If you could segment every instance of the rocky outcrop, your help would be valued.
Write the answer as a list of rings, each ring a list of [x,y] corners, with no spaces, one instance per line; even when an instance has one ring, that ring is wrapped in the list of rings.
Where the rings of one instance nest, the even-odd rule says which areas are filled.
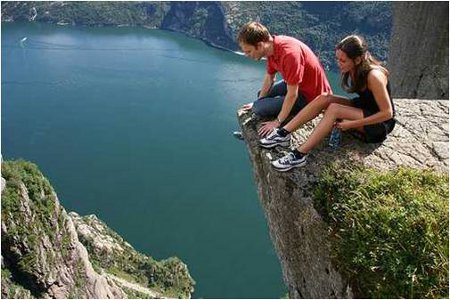
[[[219,2],[174,2],[162,21],[161,29],[170,30],[184,33],[188,35],[202,40],[216,47],[227,49],[237,50],[237,47],[233,37],[225,21],[224,10],[222,6]]]
[[[404,99],[396,99],[397,117],[397,125],[386,141],[381,144],[366,144],[354,139],[350,134],[344,132],[341,144],[337,151],[330,150],[325,139],[321,145],[311,152],[306,166],[283,173],[275,171],[270,165],[270,161],[283,155],[283,149],[266,150],[258,146],[258,136],[257,131],[260,121],[252,115],[243,111],[238,111],[238,117],[253,166],[259,196],[268,224],[270,235],[281,263],[283,277],[291,298],[345,298],[354,296],[346,279],[337,270],[330,256],[330,244],[326,225],[313,204],[313,190],[323,170],[333,162],[357,164],[382,170],[388,170],[403,166],[418,168],[431,168],[441,172],[448,172],[448,118],[449,110],[448,101],[427,101]],[[296,145],[306,139],[320,119],[320,116],[295,132],[292,145]]]
[[[133,298],[190,297],[194,283],[189,274],[186,265],[177,259],[168,259],[172,263],[157,262],[146,256],[137,252],[119,236],[93,216],[83,218],[74,213],[69,216],[61,205],[51,185],[38,170],[36,166],[27,162],[2,162],[2,184],[2,211],[1,230],[2,246],[1,250],[2,260],[2,298],[32,297],[37,298]],[[138,263],[141,269],[133,269],[133,263]],[[152,276],[158,278],[151,280]]]
[[[393,10],[394,18],[388,64],[392,75],[392,84],[395,97],[425,99],[449,99],[449,76],[448,72],[449,58],[449,2],[443,2],[425,1],[417,2],[405,1],[393,3]]]
[[[94,215],[80,216],[72,211],[69,215],[73,221],[77,230],[78,236],[83,245],[88,249],[90,260],[100,273],[111,279],[122,288],[131,291],[133,296],[143,295],[137,298],[150,298],[175,297],[190,298],[193,288],[194,282],[189,273],[187,266],[181,261],[175,257],[160,261],[156,261],[150,257],[142,254],[138,252],[118,234],[113,231],[103,222]],[[132,282],[127,281],[120,278],[121,275],[127,278],[133,278]]]
[[[124,293],[104,277],[94,272],[86,250],[78,240],[76,231],[72,221],[62,207],[53,191],[49,189],[44,179],[36,180],[32,191],[21,181],[12,179],[14,187],[9,188],[8,181],[2,199],[2,255],[6,267],[12,272],[14,277],[22,279],[21,285],[30,290],[34,297],[55,298],[66,298],[76,295],[89,298],[122,298]]]

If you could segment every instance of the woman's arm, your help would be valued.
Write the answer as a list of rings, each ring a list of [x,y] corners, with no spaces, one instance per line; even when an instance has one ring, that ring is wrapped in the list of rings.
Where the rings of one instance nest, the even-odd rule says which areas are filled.
[[[368,73],[367,87],[373,94],[380,111],[366,118],[358,120],[349,121],[345,121],[341,122],[341,129],[346,130],[352,128],[359,128],[365,125],[369,125],[383,122],[388,120],[393,117],[393,110],[387,89],[387,77],[381,70],[375,69]]]

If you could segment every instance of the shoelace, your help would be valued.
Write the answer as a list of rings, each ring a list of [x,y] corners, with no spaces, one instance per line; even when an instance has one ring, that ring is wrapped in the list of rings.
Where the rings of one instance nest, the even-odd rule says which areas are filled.
[[[274,129],[271,134],[267,137],[267,140],[271,140],[277,138],[275,137],[279,136],[277,131],[278,130]]]
[[[285,156],[281,158],[280,158],[279,162],[282,164],[287,164],[291,162],[291,161],[295,159],[295,155],[292,153],[290,153]]]

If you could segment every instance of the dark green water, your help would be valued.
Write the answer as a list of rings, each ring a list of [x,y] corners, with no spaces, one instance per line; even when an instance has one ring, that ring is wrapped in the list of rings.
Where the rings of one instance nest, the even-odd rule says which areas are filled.
[[[260,86],[265,63],[256,63],[235,54],[211,48],[200,42],[175,33],[133,28],[84,28],[62,27],[39,24],[2,24],[1,130],[2,154],[4,159],[22,158],[37,163],[53,185],[67,210],[84,214],[95,214],[132,244],[137,250],[159,259],[177,255],[185,262],[197,283],[194,298],[279,298],[286,293],[279,264],[270,240],[262,209],[259,204],[246,147],[230,135],[237,127],[236,108],[252,99]]]

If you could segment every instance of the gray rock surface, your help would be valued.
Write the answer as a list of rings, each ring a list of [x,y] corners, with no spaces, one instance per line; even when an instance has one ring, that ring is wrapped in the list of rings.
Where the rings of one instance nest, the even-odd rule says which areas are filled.
[[[341,144],[337,151],[330,150],[327,138],[316,149],[311,152],[306,166],[283,173],[275,171],[270,164],[270,160],[281,157],[287,149],[276,148],[270,151],[259,147],[257,131],[260,121],[249,113],[238,111],[238,117],[253,166],[259,196],[269,227],[270,235],[282,266],[283,277],[291,298],[345,298],[354,296],[345,279],[336,270],[330,258],[327,228],[321,217],[315,209],[312,202],[312,191],[323,168],[334,161],[348,161],[383,170],[395,169],[399,166],[408,166],[416,168],[432,168],[440,172],[448,172],[448,122],[449,110],[448,101],[431,101],[404,99],[395,99],[395,104],[397,111],[397,124],[394,130],[383,144],[366,144],[354,139],[350,134],[344,132]],[[292,146],[299,144],[308,136],[321,117],[320,116],[295,132]]]
[[[2,176],[1,181],[1,190],[2,192],[5,187],[6,185],[6,181]]]
[[[400,1],[393,3],[393,25],[389,50],[388,66],[391,74],[394,97],[426,99],[449,99],[449,76],[448,72],[449,60],[449,3],[433,1]]]

